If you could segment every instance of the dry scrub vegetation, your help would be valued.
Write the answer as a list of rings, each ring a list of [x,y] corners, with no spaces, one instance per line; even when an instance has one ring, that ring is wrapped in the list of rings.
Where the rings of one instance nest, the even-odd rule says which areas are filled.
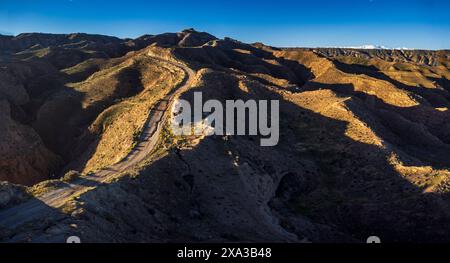
[[[183,71],[175,67],[160,61],[148,58],[143,58],[134,61],[131,67],[140,73],[140,81],[143,89],[138,94],[127,99],[122,100],[102,112],[89,128],[91,132],[101,135],[94,153],[84,168],[84,172],[88,172],[96,170],[118,162],[126,156],[136,144],[138,140],[151,108],[161,99],[178,86],[185,76]]]
[[[185,63],[197,72],[195,82],[181,97],[190,101],[194,91],[203,91],[203,99],[280,100],[280,143],[275,147],[260,147],[255,136],[174,136],[167,122],[159,135],[159,142],[146,160],[97,187],[87,187],[61,210],[53,211],[79,227],[70,234],[84,233],[87,241],[184,241],[331,242],[359,242],[376,233],[387,241],[450,241],[450,88],[449,51],[430,51],[276,48],[257,43],[252,45],[228,38],[218,39],[206,33],[189,29],[182,32],[140,37],[133,40],[82,36],[60,36],[62,44],[52,49],[43,37],[35,48],[24,43],[21,52],[14,50],[7,61],[1,61],[8,69],[0,68],[0,77],[5,85],[0,86],[0,128],[8,132],[0,135],[0,152],[9,158],[0,159],[0,179],[31,184],[47,179],[53,163],[61,158],[66,170],[76,169],[85,173],[70,172],[60,180],[44,181],[27,190],[38,197],[50,190],[68,188],[73,181],[88,179],[90,173],[121,161],[136,145],[151,108],[181,83],[185,77],[183,70],[152,56]],[[35,227],[34,234],[39,238],[53,238],[50,234]],[[13,142],[27,154],[21,155],[13,149]],[[72,38],[84,38],[73,43]]]

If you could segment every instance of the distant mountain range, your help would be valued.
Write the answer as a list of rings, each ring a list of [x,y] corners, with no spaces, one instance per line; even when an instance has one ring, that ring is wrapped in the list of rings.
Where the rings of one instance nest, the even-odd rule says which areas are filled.
[[[220,39],[208,33],[189,29],[179,32],[142,36],[135,39],[123,39],[102,35],[25,33],[15,36],[0,36],[0,242],[64,242],[68,236],[78,236],[85,242],[365,242],[368,236],[377,235],[385,242],[450,242],[450,74],[450,51],[410,50],[394,50],[372,45],[352,48],[276,48],[259,43],[248,44],[229,38]],[[175,116],[170,107],[176,96],[192,103],[199,90],[205,100],[215,99],[225,104],[229,100],[279,100],[280,141],[276,147],[260,147],[260,140],[255,136],[176,136],[169,121]]]
[[[379,45],[367,44],[366,45],[356,46],[351,46],[335,47],[332,48],[336,48],[353,49],[383,49],[400,50],[414,50],[413,48],[401,47],[395,48],[387,47],[383,45]]]
[[[15,40],[20,39],[26,37],[35,36],[33,37],[40,36],[51,36],[63,38],[66,36],[80,36],[78,35],[86,36],[90,35],[91,36],[99,36],[101,35],[79,34],[75,34],[77,33],[65,35],[61,34],[57,34],[37,33],[28,33],[20,34],[16,36],[8,32],[0,30],[0,39],[6,39]],[[354,46],[338,46],[322,47],[325,48],[329,48],[352,49],[366,49],[370,50],[375,49],[398,50],[416,50],[413,48],[403,47],[399,47],[395,48],[389,47],[383,45],[365,44],[366,45]],[[109,38],[113,38],[117,39],[118,38],[112,37]],[[42,43],[37,43],[40,44]]]

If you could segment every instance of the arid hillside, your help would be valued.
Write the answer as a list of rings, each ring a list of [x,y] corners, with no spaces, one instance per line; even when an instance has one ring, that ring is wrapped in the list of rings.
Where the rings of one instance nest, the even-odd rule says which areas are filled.
[[[60,35],[24,34],[14,37],[1,37],[0,76],[0,180],[7,181],[1,184],[0,241],[29,242],[62,241],[69,235],[76,235],[89,242],[231,242],[235,241],[266,242],[364,242],[368,236],[377,235],[386,241],[429,242],[450,241],[450,51],[440,51],[277,48],[258,43],[248,44],[229,38],[219,39],[207,33],[189,29],[181,32],[127,39],[81,34]],[[180,87],[189,84],[189,88],[176,95],[191,101],[195,91],[202,91],[204,100],[280,100],[280,141],[275,147],[260,147],[258,136],[176,136],[169,125],[171,115],[160,108],[162,103],[169,103]],[[125,170],[114,169],[142,147],[149,121],[158,109],[165,116],[155,129],[157,143],[142,161]],[[29,219],[6,219],[6,215],[16,215],[21,206],[35,208]],[[108,172],[108,178],[100,180],[101,174]]]
[[[178,44],[187,46],[198,41],[206,41],[214,38],[205,33],[193,37],[188,30],[183,33],[154,36],[144,36],[134,40],[122,40],[112,37],[82,34],[59,35],[43,34],[22,34],[13,38],[5,36],[0,43],[4,48],[0,60],[0,98],[5,120],[0,139],[2,146],[0,150],[4,157],[1,161],[0,180],[29,185],[48,179],[57,177],[70,167],[84,171],[116,162],[125,156],[131,148],[146,118],[149,108],[183,78],[183,73],[135,51],[152,44],[164,46]],[[20,132],[27,127],[27,132]]]

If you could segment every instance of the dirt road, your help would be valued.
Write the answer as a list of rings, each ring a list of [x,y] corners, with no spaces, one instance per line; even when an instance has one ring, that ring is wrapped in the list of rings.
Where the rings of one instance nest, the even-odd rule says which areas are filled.
[[[182,69],[186,75],[182,83],[163,99],[156,103],[150,112],[142,133],[139,142],[131,152],[121,161],[111,166],[89,175],[83,176],[69,183],[65,186],[48,192],[43,195],[20,204],[0,211],[0,229],[13,229],[33,220],[44,220],[51,210],[62,207],[70,198],[104,183],[118,176],[123,172],[139,163],[145,159],[157,144],[160,133],[165,122],[169,117],[172,104],[177,96],[188,89],[191,85],[195,76],[195,72],[187,66],[180,63],[151,56],[154,58]]]

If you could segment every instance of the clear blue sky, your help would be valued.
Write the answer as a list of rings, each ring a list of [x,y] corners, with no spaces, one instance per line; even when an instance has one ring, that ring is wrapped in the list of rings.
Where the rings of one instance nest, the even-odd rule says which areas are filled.
[[[450,1],[446,0],[340,0],[287,1],[289,0],[259,1],[240,1],[232,0],[220,2],[216,1],[162,0],[157,1],[127,0],[119,1],[79,0],[0,0],[0,34],[17,34],[23,32],[41,32],[62,33],[77,32],[98,33],[123,37],[136,37],[143,34],[153,34],[165,32],[177,32],[185,28],[192,27],[201,31],[207,31],[219,37],[228,36],[246,42],[260,41],[275,46],[356,46],[366,44],[382,45],[395,48],[400,47],[431,49],[450,49]]]

